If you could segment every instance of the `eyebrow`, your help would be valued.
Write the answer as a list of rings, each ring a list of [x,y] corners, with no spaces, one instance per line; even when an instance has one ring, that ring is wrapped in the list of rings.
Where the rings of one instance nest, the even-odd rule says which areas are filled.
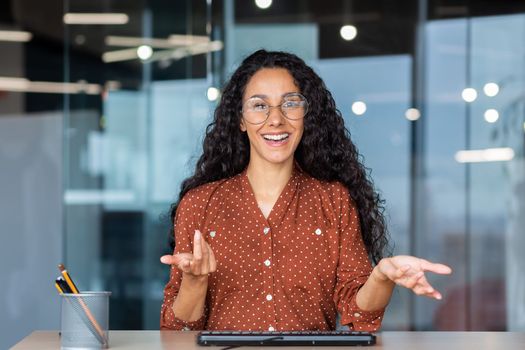
[[[256,94],[251,96],[248,98],[253,98],[255,97],[263,99],[267,99],[269,97],[268,95],[260,94]],[[292,91],[294,92],[287,92],[281,95],[281,98],[292,94],[300,94],[300,92]]]

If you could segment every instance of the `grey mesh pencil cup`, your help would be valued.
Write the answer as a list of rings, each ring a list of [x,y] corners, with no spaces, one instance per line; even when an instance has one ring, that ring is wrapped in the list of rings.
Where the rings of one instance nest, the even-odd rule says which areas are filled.
[[[62,299],[61,304],[61,349],[100,349],[108,347],[109,309],[109,297],[112,292],[85,292],[77,294],[67,293],[61,294]]]

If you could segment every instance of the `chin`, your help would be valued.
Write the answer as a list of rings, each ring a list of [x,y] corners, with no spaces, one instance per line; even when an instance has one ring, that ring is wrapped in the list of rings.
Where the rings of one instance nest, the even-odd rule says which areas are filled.
[[[293,154],[288,156],[270,157],[264,157],[265,160],[270,163],[275,164],[284,164],[291,160],[292,162],[293,160]]]
[[[256,154],[258,158],[268,163],[276,165],[282,164],[286,164],[287,162],[292,161],[293,163],[294,155],[294,151],[291,149],[294,147],[287,147],[287,149],[275,150],[268,149],[266,145],[261,145],[261,147],[252,147],[255,145],[252,145],[251,154],[254,155]]]

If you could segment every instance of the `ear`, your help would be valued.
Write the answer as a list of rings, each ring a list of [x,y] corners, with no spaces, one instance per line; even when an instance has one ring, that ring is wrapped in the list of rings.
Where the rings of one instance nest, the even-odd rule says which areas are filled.
[[[242,119],[241,117],[240,128],[242,132],[246,132],[247,130],[243,117]]]

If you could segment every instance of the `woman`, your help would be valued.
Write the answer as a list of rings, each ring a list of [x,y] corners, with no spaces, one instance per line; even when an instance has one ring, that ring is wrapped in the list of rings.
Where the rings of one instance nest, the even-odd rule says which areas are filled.
[[[451,272],[450,267],[409,256],[383,257],[387,236],[381,200],[374,190],[332,97],[319,76],[299,58],[292,54],[259,50],[245,59],[226,85],[212,124],[207,128],[203,153],[198,161],[194,175],[184,181],[178,203],[171,208],[176,245],[173,255],[163,256],[160,262],[171,265],[170,281],[166,285],[161,313],[161,329],[300,330],[335,330],[337,312],[341,317],[341,323],[355,330],[375,331],[380,327],[383,314],[396,283],[418,294],[441,300],[441,294],[426,281],[424,271],[446,274]]]

